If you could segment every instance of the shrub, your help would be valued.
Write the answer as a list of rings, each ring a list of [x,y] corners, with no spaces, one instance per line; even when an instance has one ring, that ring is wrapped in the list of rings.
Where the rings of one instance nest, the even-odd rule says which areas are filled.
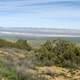
[[[17,40],[15,44],[16,49],[17,48],[24,49],[31,50],[31,46],[29,44],[27,40]]]
[[[32,49],[30,45],[27,40],[20,40],[22,39],[15,41],[17,42],[11,42],[6,40],[0,39],[0,47],[15,48],[21,49],[25,49],[29,51]]]
[[[59,40],[49,41],[48,41],[40,47],[40,49],[36,52],[35,56],[37,60],[38,64],[49,65],[55,65],[53,64],[60,66],[64,66],[62,67],[66,66],[64,67],[68,66],[72,66],[70,65],[75,66],[80,66],[80,61],[79,63],[80,59],[80,47],[77,47],[76,44],[70,42],[65,40],[61,40],[57,39]]]
[[[0,60],[0,77],[1,75],[3,79],[4,78],[7,80],[25,80],[23,76],[17,74],[16,69],[14,68],[9,68],[6,64],[4,60]]]

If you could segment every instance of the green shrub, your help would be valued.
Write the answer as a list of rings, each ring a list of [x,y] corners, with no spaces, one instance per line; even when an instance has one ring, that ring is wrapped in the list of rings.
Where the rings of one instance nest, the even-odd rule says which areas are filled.
[[[31,50],[31,46],[29,44],[27,40],[17,40],[15,44],[16,49],[17,48],[24,49]]]
[[[37,60],[38,65],[39,64],[46,65],[50,66],[48,65],[55,65],[53,64],[60,66],[66,67],[67,66],[71,66],[71,65],[76,67],[79,66],[80,66],[80,47],[77,47],[76,44],[70,42],[65,40],[61,40],[57,39],[59,40],[49,41],[48,41],[39,48],[41,49],[38,49],[35,55],[35,56]]]
[[[29,51],[32,49],[30,45],[27,40],[20,40],[22,39],[15,41],[17,42],[11,42],[6,40],[0,39],[0,47],[15,48],[21,49],[25,49]]]

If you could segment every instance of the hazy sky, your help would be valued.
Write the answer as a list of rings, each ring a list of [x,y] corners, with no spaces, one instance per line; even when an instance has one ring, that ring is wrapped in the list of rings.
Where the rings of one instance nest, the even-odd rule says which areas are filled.
[[[80,30],[80,0],[0,0],[0,26],[7,27],[46,27],[61,28],[79,28]]]

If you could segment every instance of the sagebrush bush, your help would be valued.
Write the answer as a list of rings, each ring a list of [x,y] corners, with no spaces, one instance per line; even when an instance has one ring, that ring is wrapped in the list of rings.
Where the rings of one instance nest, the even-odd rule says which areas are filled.
[[[38,64],[48,65],[52,65],[56,64],[54,65],[65,66],[72,66],[70,65],[75,66],[80,66],[80,61],[79,63],[80,59],[80,47],[77,47],[76,44],[72,43],[68,41],[62,40],[55,40],[53,41],[48,41],[39,48],[41,49],[38,49],[35,55],[36,58],[38,62]]]

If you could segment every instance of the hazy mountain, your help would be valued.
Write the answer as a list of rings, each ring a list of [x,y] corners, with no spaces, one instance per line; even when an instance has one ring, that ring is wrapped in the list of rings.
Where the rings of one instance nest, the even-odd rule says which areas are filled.
[[[17,37],[21,38],[25,37],[23,38],[32,37],[80,37],[80,30],[79,30],[75,29],[77,30],[73,29],[64,29],[50,28],[27,28],[23,27],[23,28],[14,27],[10,28],[8,27],[9,28],[5,27],[0,27],[0,37],[6,37],[4,36],[11,37]]]

